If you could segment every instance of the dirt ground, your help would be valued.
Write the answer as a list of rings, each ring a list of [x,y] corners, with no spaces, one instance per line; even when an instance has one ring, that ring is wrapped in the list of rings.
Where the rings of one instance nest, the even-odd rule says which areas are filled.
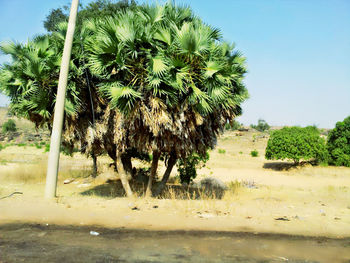
[[[144,263],[151,262],[236,262],[254,263],[271,262],[286,262],[299,263],[322,262],[328,263],[349,262],[350,256],[350,239],[305,238],[301,237],[265,234],[259,235],[248,233],[235,233],[204,231],[159,231],[133,230],[114,228],[104,228],[93,226],[59,226],[43,224],[9,224],[0,226],[0,262],[27,262],[32,263],[49,262],[80,262],[84,263],[93,262],[140,262]]]
[[[194,199],[189,196],[178,196],[175,189],[167,198],[147,199],[141,197],[127,198],[121,196],[120,185],[115,180],[107,184],[106,179],[115,177],[106,168],[109,161],[107,157],[99,158],[99,170],[104,172],[95,181],[88,178],[92,161],[78,154],[73,157],[61,156],[58,189],[58,198],[50,201],[43,199],[45,183],[47,153],[33,147],[10,146],[0,152],[0,207],[0,225],[12,223],[31,223],[84,226],[89,225],[114,228],[158,230],[187,230],[268,233],[339,238],[350,238],[350,169],[341,167],[314,167],[310,165],[299,167],[290,167],[289,163],[268,161],[264,160],[264,151],[267,141],[267,136],[259,133],[249,132],[240,133],[227,131],[219,140],[217,148],[210,153],[210,159],[206,166],[199,171],[197,182],[207,177],[214,177],[226,183],[229,187],[220,198],[210,198],[206,196]],[[249,154],[253,150],[258,150],[259,156],[254,158]],[[74,179],[70,184],[62,183],[67,179]],[[172,182],[176,182],[174,170]]]

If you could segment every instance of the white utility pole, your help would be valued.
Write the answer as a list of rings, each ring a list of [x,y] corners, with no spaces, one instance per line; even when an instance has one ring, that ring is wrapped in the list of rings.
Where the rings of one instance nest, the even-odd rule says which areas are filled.
[[[58,87],[55,107],[53,124],[51,138],[46,181],[45,194],[45,198],[53,198],[56,196],[57,180],[59,163],[60,151],[61,138],[63,122],[64,112],[64,107],[66,90],[71,52],[76,21],[77,12],[78,8],[79,0],[72,0],[69,19],[61,64]]]

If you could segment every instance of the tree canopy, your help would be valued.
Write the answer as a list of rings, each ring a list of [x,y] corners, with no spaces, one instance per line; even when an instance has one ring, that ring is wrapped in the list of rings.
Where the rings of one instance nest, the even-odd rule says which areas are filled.
[[[241,114],[240,105],[249,95],[242,81],[246,72],[244,56],[234,49],[234,45],[223,41],[220,30],[206,24],[187,7],[176,7],[169,3],[163,5],[145,5],[113,11],[112,15],[93,17],[84,21],[80,31],[75,35],[65,110],[64,142],[69,145],[79,145],[84,153],[97,155],[106,152],[117,164],[118,172],[132,173],[131,153],[152,153],[153,159],[147,193],[151,193],[152,179],[156,175],[159,158],[164,158],[168,168],[163,178],[165,182],[178,158],[182,159],[186,164],[186,159],[195,154],[205,156],[208,149],[213,148],[216,144],[218,134],[224,130],[225,124]],[[67,23],[62,21],[55,29],[53,33],[35,38],[26,44],[7,43],[0,45],[1,52],[13,56],[13,62],[4,65],[0,72],[1,90],[11,98],[11,110],[18,115],[24,116],[39,125],[47,124],[51,125],[57,86],[59,66]],[[128,183],[124,177],[123,184],[130,195]]]
[[[252,124],[251,126],[252,128],[257,130],[258,131],[263,132],[269,130],[270,128],[269,124],[264,120],[263,119],[259,119],[258,122],[258,124],[256,125]]]
[[[336,123],[336,127],[329,132],[327,144],[328,149],[330,157],[330,164],[333,164],[337,166],[345,166],[350,167],[350,115],[342,121]]]
[[[88,19],[109,16],[113,15],[120,10],[124,10],[128,8],[137,6],[136,1],[132,0],[121,0],[117,1],[107,0],[99,0],[91,2],[85,6],[80,5],[76,23],[77,31],[79,31],[83,25],[84,21]],[[44,28],[49,32],[53,32],[57,30],[57,25],[62,22],[67,22],[69,15],[69,6],[64,6],[58,8],[52,9],[49,14],[46,18],[44,22]]]
[[[327,161],[327,150],[324,138],[320,138],[320,134],[317,128],[310,126],[305,128],[297,127],[285,127],[279,130],[273,131],[268,141],[268,142],[265,154],[266,159],[271,160],[283,160],[287,159],[292,160],[296,163],[298,163],[302,160],[308,161],[309,160],[314,160],[320,162]]]

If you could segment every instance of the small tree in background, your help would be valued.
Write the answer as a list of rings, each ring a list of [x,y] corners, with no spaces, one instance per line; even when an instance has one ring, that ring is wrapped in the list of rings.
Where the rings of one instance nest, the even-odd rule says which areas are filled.
[[[258,130],[257,131],[263,132],[270,129],[270,127],[266,121],[262,119],[259,119],[258,121],[258,125],[253,125],[252,123],[251,128]]]
[[[348,116],[344,121],[336,123],[336,127],[332,130],[329,133],[327,144],[330,159],[329,160],[330,164],[338,166],[345,166],[350,167],[350,116]]]
[[[308,126],[304,128],[298,127],[284,127],[283,129],[274,131],[271,135],[268,142],[265,155],[265,158],[269,160],[284,160],[286,159],[293,160],[296,165],[302,160],[313,160],[317,162],[327,162],[327,156],[328,156],[326,144],[324,139],[320,137],[320,134],[317,128]]]
[[[242,124],[235,120],[231,121],[233,122],[227,122],[225,125],[225,130],[237,130],[241,128],[242,126]]]
[[[105,17],[114,15],[120,11],[125,11],[126,9],[136,7],[137,3],[133,0],[97,0],[91,2],[85,6],[81,5],[80,4],[76,23],[77,31],[78,32],[81,30],[83,23],[90,19]],[[63,7],[52,9],[49,14],[44,21],[44,28],[49,32],[56,32],[58,29],[57,25],[63,22],[68,22],[70,7],[68,6],[63,6]]]
[[[3,133],[10,132],[15,132],[17,130],[16,125],[14,121],[15,120],[10,119],[2,125],[2,131]]]

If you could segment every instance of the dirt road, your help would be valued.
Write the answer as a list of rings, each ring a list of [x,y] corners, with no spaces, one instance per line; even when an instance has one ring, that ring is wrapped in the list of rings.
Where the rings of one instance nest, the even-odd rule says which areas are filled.
[[[111,262],[288,262],[350,262],[350,239],[307,238],[294,236],[274,235],[257,235],[245,233],[210,232],[190,231],[155,231],[112,229],[89,226],[80,227],[70,226],[16,224],[0,225],[0,262]],[[90,231],[99,233],[91,236]]]

